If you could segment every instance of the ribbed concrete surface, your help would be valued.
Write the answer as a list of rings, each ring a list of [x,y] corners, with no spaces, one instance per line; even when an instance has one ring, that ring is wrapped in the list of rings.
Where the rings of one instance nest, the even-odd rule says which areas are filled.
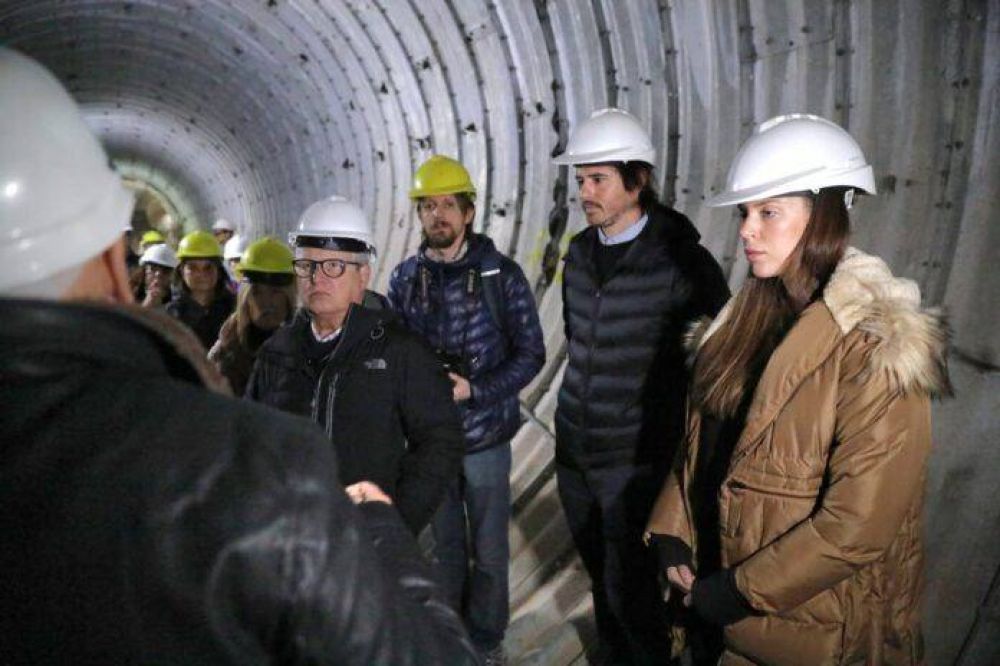
[[[413,168],[433,152],[451,153],[469,166],[480,192],[477,225],[520,262],[536,287],[550,358],[546,370],[523,394],[528,421],[515,442],[511,653],[529,663],[578,662],[590,622],[585,579],[573,557],[551,478],[552,418],[564,357],[558,259],[571,234],[583,227],[571,175],[548,160],[566,141],[568,126],[604,105],[623,105],[647,121],[658,150],[658,181],[664,196],[693,219],[737,286],[746,270],[731,212],[705,209],[702,201],[722,185],[728,164],[753,124],[777,113],[809,110],[842,122],[861,141],[876,169],[880,194],[856,208],[856,244],[886,257],[896,271],[919,280],[929,302],[948,307],[955,334],[954,376],[959,398],[935,409],[936,451],[929,485],[927,631],[931,663],[986,663],[999,659],[996,580],[1000,559],[1000,459],[997,310],[1000,179],[998,109],[1000,6],[995,0],[659,0],[213,0],[195,1],[0,1],[0,40],[42,59],[69,85],[123,173],[147,183],[171,201],[173,217],[186,228],[208,225],[217,215],[236,221],[251,233],[284,233],[310,201],[335,192],[357,199],[375,219],[380,250],[379,285],[419,240],[406,192]]]

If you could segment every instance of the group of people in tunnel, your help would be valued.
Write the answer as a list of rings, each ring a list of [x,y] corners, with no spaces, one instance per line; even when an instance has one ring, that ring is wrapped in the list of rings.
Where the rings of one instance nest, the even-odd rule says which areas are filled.
[[[227,222],[183,236],[175,251],[159,231],[146,231],[131,275],[122,230],[131,214],[132,200],[62,85],[37,62],[0,48],[0,415],[0,497],[5,545],[0,550],[0,655],[14,663],[505,663],[509,592],[512,443],[522,424],[519,395],[546,365],[546,346],[533,291],[520,266],[474,228],[477,189],[467,169],[453,158],[435,154],[416,169],[409,194],[422,234],[420,247],[392,270],[385,296],[368,289],[378,254],[370,218],[351,201],[334,194],[308,206],[287,238],[250,239]],[[884,262],[849,245],[849,211],[859,194],[875,195],[873,172],[857,142],[835,123],[807,113],[782,115],[760,124],[736,155],[724,186],[707,205],[736,207],[749,271],[735,296],[691,220],[661,201],[653,187],[656,152],[641,120],[621,109],[602,109],[574,126],[556,164],[571,169],[587,226],[570,240],[560,275],[565,343],[565,356],[554,419],[554,470],[563,516],[591,583],[596,632],[592,663],[663,664],[687,656],[696,664],[921,663],[922,502],[930,435],[930,398],[950,393],[945,360],[946,332],[938,314],[922,308],[915,283],[893,276]]]

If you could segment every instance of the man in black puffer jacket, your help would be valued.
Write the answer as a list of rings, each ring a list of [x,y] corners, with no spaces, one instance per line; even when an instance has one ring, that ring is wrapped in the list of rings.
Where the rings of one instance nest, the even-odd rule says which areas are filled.
[[[432,344],[450,373],[453,397],[463,417],[466,451],[459,478],[454,481],[433,522],[436,554],[451,602],[463,610],[466,623],[488,666],[503,662],[502,642],[508,621],[508,589],[511,439],[521,425],[518,394],[542,367],[545,355],[541,329],[531,289],[519,266],[496,250],[492,240],[469,229],[475,212],[473,184],[461,163],[443,156],[433,156],[418,169],[410,197],[416,200],[425,240],[416,255],[408,258],[393,271],[388,295],[390,304],[407,326]],[[468,575],[470,558],[474,566]]]
[[[353,507],[337,482],[337,460],[313,422],[231,398],[193,333],[164,313],[132,306],[121,231],[132,213],[132,199],[70,97],[51,73],[22,55],[0,47],[0,174],[17,175],[22,194],[0,202],[0,451],[0,659],[3,665],[96,664],[268,665],[273,664],[475,664],[477,659],[455,613],[443,602],[411,538],[383,492],[365,483]]]
[[[593,583],[594,606],[600,639],[613,663],[661,664],[669,659],[670,644],[663,607],[657,596],[655,558],[641,546],[641,533],[683,432],[687,377],[681,339],[690,321],[717,313],[730,294],[719,265],[699,243],[699,234],[685,216],[659,203],[651,186],[654,152],[646,132],[632,115],[614,108],[599,111],[575,129],[566,151],[556,162],[575,166],[581,201],[589,227],[572,239],[565,259],[563,293],[568,360],[555,414],[557,475],[560,497],[576,544]]]
[[[421,339],[401,326],[391,312],[370,310],[361,306],[370,275],[370,234],[366,217],[356,206],[337,196],[309,206],[291,239],[297,250],[293,264],[303,308],[291,323],[282,327],[261,347],[244,395],[253,400],[296,414],[308,416],[324,428],[339,458],[341,482],[349,488],[360,481],[373,481],[392,497],[407,524],[416,535],[430,521],[449,484],[456,478],[465,447],[448,380],[432,352]]]

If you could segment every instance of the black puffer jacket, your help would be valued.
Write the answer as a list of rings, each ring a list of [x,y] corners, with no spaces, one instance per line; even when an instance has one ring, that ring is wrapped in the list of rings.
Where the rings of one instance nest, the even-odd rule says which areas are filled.
[[[0,664],[470,664],[476,661],[456,615],[443,603],[409,534],[391,507],[372,503],[354,509],[336,482],[336,462],[322,433],[309,421],[211,393],[201,384],[214,379],[193,336],[166,315],[146,310],[0,300],[0,535]]]
[[[308,350],[312,336],[309,316],[301,310],[291,324],[281,327],[261,348],[246,390],[246,397],[289,412],[311,417],[326,430],[340,461],[340,480],[345,486],[365,479],[374,482],[393,498],[407,524],[416,533],[428,523],[440,502],[448,485],[457,475],[464,451],[464,441],[449,382],[432,352],[421,340],[401,326],[392,313],[352,306],[344,323],[339,342],[331,355],[312,360]]]
[[[687,324],[704,315],[713,316],[728,299],[729,291],[720,267],[708,251],[698,243],[700,236],[686,217],[660,204],[648,211],[649,222],[616,265],[608,280],[601,286],[596,275],[594,255],[598,241],[598,229],[592,226],[572,238],[564,266],[564,316],[569,358],[559,395],[556,415],[557,459],[563,465],[584,469],[630,463],[667,466],[682,435],[687,376],[681,338]]]

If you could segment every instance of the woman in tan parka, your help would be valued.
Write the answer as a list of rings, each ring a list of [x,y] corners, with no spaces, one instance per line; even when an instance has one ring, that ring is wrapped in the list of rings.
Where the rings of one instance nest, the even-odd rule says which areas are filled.
[[[647,540],[656,547],[669,589],[694,611],[692,645],[697,660],[727,664],[920,664],[924,658],[919,622],[922,575],[922,503],[931,434],[929,397],[949,393],[945,362],[946,330],[935,314],[921,309],[915,283],[893,277],[884,262],[848,246],[848,209],[857,190],[874,194],[872,171],[856,142],[838,126],[817,116],[793,115],[767,120],[740,150],[730,171],[727,191],[714,199],[713,205],[738,204],[743,219],[740,230],[751,271],[744,286],[713,322],[702,325],[692,334],[693,376],[685,445],[656,503],[647,528]]]

